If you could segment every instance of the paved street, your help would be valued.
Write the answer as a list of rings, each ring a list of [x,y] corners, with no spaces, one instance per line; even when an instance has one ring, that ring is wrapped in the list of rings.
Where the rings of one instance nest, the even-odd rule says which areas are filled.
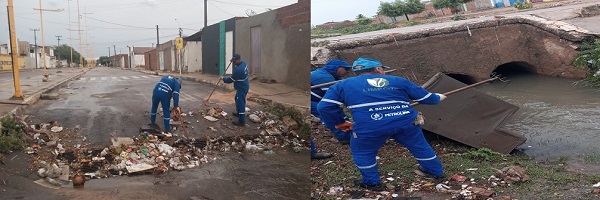
[[[40,198],[20,191],[40,191],[40,195],[52,199],[74,198],[93,199],[114,199],[133,198],[166,199],[295,199],[308,198],[309,192],[308,152],[295,153],[289,148],[275,149],[273,155],[245,153],[240,154],[236,152],[226,153],[210,164],[179,172],[171,171],[158,176],[145,175],[91,180],[86,183],[86,189],[82,191],[65,188],[57,191],[39,187],[32,182],[38,179],[26,170],[13,172],[9,176],[18,178],[9,179],[11,192],[9,198],[20,198],[33,199]],[[103,146],[109,144],[111,132],[118,136],[137,136],[141,126],[149,123],[150,102],[153,88],[160,77],[133,71],[108,68],[94,68],[65,88],[60,90],[60,98],[56,100],[42,100],[27,109],[26,114],[30,115],[32,123],[41,123],[55,120],[60,122],[64,128],[73,128],[78,125],[82,128],[81,135],[86,137],[91,146]],[[193,128],[188,130],[191,137],[200,138],[220,136],[236,136],[244,134],[258,134],[257,125],[250,122],[247,128],[232,127],[230,120],[223,120],[216,122],[210,122],[202,118],[198,115],[185,117],[186,121],[190,121]],[[214,86],[185,80],[182,87],[180,105],[184,113],[199,112],[207,108],[202,102],[212,90]],[[211,98],[211,106],[221,106],[230,114],[233,110],[233,93],[217,89]],[[17,162],[29,162],[27,156],[21,154],[10,167],[18,166]],[[262,107],[250,102],[248,106],[254,111]],[[157,122],[162,128],[162,118],[157,116]],[[1,168],[0,173],[4,173],[11,168]],[[211,131],[208,126],[216,128],[217,132]]]

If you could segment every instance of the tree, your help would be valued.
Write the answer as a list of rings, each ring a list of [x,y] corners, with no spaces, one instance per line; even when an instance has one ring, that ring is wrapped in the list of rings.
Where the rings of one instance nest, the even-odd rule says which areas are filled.
[[[62,59],[66,59],[70,67],[71,57],[71,49],[73,48],[65,44],[62,45],[57,47],[54,51],[55,56],[56,56]],[[80,53],[73,49],[73,62],[79,64],[80,60]],[[85,63],[85,57],[84,60],[84,65]]]
[[[397,2],[405,5],[404,8],[405,8],[404,13],[406,17],[407,21],[408,19],[409,21],[408,14],[417,14],[423,12],[425,9],[425,5],[418,0],[409,0],[406,3],[402,2]]]
[[[458,9],[462,4],[467,3],[472,1],[474,0],[434,0],[432,1],[434,9],[442,9],[442,13],[445,15],[444,11],[443,13],[443,8]]]
[[[377,13],[380,15],[382,15],[390,17],[395,24],[397,22],[396,17],[399,16],[403,15],[402,10],[397,8],[396,4],[394,3],[384,2],[380,2],[380,5]]]
[[[357,20],[356,19],[356,23],[360,25],[368,25],[372,23],[373,21],[373,19],[367,18],[361,18]]]
[[[362,14],[358,14],[356,18],[357,20],[360,19],[364,18],[366,17]]]
[[[102,56],[97,60],[97,64],[101,65],[108,66],[108,65],[110,62],[110,58],[107,56]]]
[[[385,2],[381,2],[379,7],[378,14],[384,15],[392,18],[392,19],[395,23],[396,21],[395,17],[402,15],[406,15],[405,16],[408,21],[410,20],[408,16],[408,15],[413,14],[417,14],[423,12],[425,9],[425,5],[418,0],[409,0],[405,2],[401,0],[396,0],[395,2],[391,3]]]

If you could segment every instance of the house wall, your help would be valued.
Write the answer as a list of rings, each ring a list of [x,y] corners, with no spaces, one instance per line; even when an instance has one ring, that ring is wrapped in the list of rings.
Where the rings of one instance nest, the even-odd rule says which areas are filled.
[[[154,71],[158,70],[158,63],[157,50],[155,49],[150,51],[149,51],[144,54],[145,60],[144,58],[145,64],[145,69],[148,70]]]
[[[3,70],[12,70],[12,60],[11,55],[7,54],[0,54],[0,69]],[[21,56],[18,56],[18,65],[20,69],[24,69],[25,67],[25,57]]]
[[[225,71],[225,69],[229,63],[230,58],[226,58],[226,52],[221,52],[221,45],[224,49],[226,45],[224,40],[225,38],[225,33],[230,31],[234,31],[233,43],[232,47],[237,50],[235,42],[236,40],[235,32],[236,26],[236,18],[232,18],[209,26],[203,29],[202,36],[202,43],[201,43],[203,51],[202,52],[202,72],[207,74],[220,75]]]
[[[307,50],[310,49],[310,0],[299,0],[299,2],[294,4],[237,21],[235,36],[236,46],[235,51],[241,54],[243,60],[245,60],[248,64],[252,63],[252,51],[251,28],[261,26],[261,62],[260,74],[255,74],[259,77],[272,80],[299,88],[309,89],[310,85],[309,75],[310,69],[310,52]]]
[[[145,61],[144,54],[136,54],[134,55],[133,64],[132,62],[133,67],[143,66],[145,65]]]
[[[200,41],[187,41],[183,50],[182,51],[184,55],[184,64],[185,68],[183,69],[187,68],[187,72],[197,72],[202,71],[202,42]]]
[[[157,50],[160,57],[161,53],[159,52],[162,52],[162,59],[164,66],[164,71],[174,71],[175,69],[175,64],[174,45],[174,41],[172,40],[165,43],[158,45],[157,46]]]

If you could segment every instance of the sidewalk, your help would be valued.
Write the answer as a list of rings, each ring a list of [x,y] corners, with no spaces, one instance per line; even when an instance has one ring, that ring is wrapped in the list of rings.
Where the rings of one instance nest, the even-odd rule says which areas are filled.
[[[12,114],[18,114],[28,106],[37,103],[43,94],[65,85],[69,83],[70,81],[75,80],[91,69],[84,68],[83,70],[79,68],[60,68],[56,69],[47,69],[46,73],[49,75],[49,82],[43,82],[42,79],[44,74],[43,69],[21,70],[19,74],[20,76],[20,88],[24,98],[23,100],[11,100],[11,98],[14,94],[14,82],[12,73],[0,73],[0,115],[4,116]]]
[[[256,78],[250,80],[250,90],[248,96],[249,101],[253,98],[265,99],[273,102],[298,108],[306,111],[310,108],[309,99],[309,91],[304,91],[304,90],[279,83],[262,83]],[[219,76],[215,75],[203,74],[198,72],[184,73],[181,75],[175,72],[171,73],[165,72],[160,72],[138,69],[131,69],[134,71],[162,76],[170,74],[176,76],[180,76],[187,81],[193,81],[203,83],[207,83],[213,85],[217,85],[223,89],[230,91],[233,91],[233,84],[224,84],[221,79],[219,82]]]

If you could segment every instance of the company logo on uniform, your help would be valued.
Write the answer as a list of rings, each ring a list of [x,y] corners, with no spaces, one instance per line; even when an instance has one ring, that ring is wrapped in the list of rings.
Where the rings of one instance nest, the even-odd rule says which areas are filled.
[[[381,120],[383,117],[384,116],[380,113],[373,113],[372,115],[371,113],[371,118],[374,120]]]
[[[380,88],[383,87],[388,86],[389,84],[388,80],[387,80],[383,78],[374,78],[372,79],[367,79],[367,82],[372,86]]]

